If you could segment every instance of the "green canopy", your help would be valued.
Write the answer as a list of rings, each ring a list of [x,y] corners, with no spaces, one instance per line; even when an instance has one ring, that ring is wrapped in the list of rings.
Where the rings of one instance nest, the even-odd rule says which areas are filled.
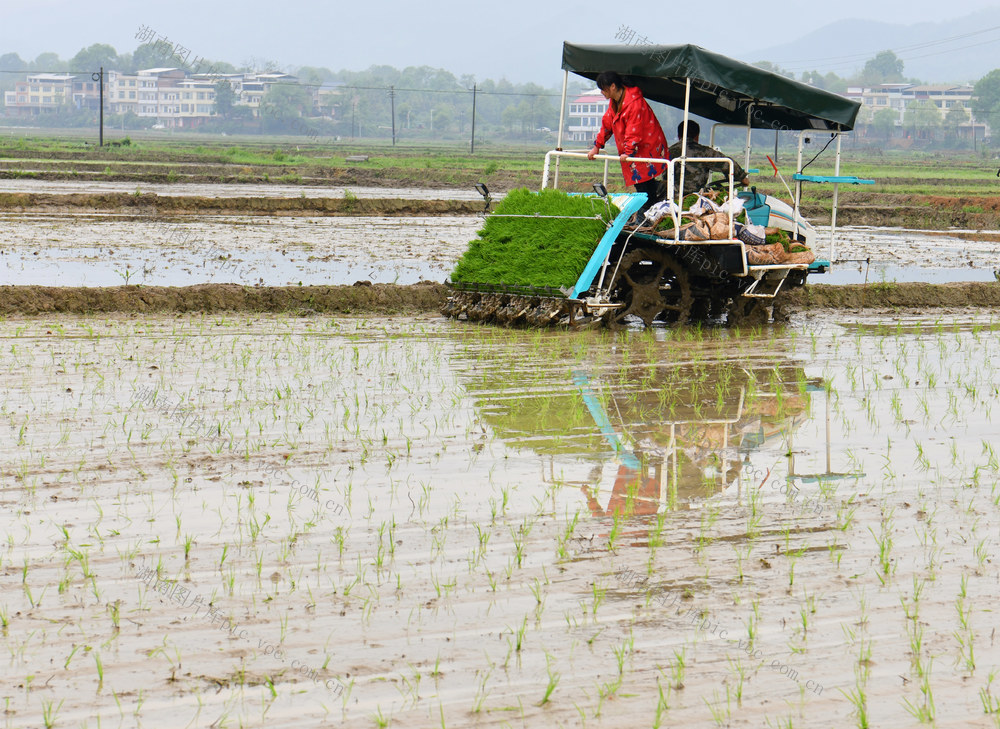
[[[662,46],[644,45],[578,45],[564,42],[562,68],[593,80],[603,71],[615,71],[622,75],[626,84],[638,86],[645,97],[680,109],[684,108],[686,78],[691,78],[690,113],[719,122],[744,125],[749,121],[752,128],[783,130],[852,130],[860,103],[690,44]]]

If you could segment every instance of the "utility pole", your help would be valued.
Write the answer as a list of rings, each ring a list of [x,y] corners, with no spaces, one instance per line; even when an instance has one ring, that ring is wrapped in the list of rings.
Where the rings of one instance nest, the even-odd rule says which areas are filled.
[[[394,86],[390,86],[389,96],[391,100],[392,118],[392,143],[394,147],[396,142],[395,123],[395,110],[394,103],[395,95]]]
[[[104,74],[102,65],[99,71],[92,73],[92,80],[99,83],[99,146],[103,148],[104,114]]]
[[[474,84],[473,91],[473,102],[472,107],[471,128],[470,154],[474,154],[475,144],[475,131],[476,109],[476,104],[477,84]]]

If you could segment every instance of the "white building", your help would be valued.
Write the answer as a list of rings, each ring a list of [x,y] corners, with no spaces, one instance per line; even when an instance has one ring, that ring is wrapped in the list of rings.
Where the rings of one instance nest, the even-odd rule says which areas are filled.
[[[604,98],[599,88],[585,93],[569,102],[567,134],[568,141],[585,142],[592,143],[600,128],[602,118],[607,108],[608,100]]]
[[[262,100],[271,86],[278,84],[298,84],[296,76],[279,72],[261,72],[222,74],[216,73],[190,74],[180,67],[146,68],[132,75],[109,69],[105,76],[105,111],[112,114],[133,113],[142,118],[151,119],[167,128],[194,128],[216,116],[215,85],[220,80],[228,81],[234,91],[236,105],[249,107],[255,117],[259,115]],[[100,90],[99,83],[84,75],[38,73],[27,75],[26,80],[16,82],[15,89],[4,94],[4,105],[8,113],[26,116],[72,108],[99,109]],[[326,96],[324,100],[332,116],[332,102],[329,97],[339,93],[334,87],[324,89]],[[313,92],[314,104],[320,97]]]
[[[961,135],[971,135],[975,129],[982,134],[985,130],[985,125],[977,120],[973,125],[970,109],[973,91],[973,87],[966,84],[919,85],[904,83],[877,84],[869,87],[850,87],[844,95],[860,102],[874,113],[888,108],[895,113],[895,127],[902,127],[905,123],[905,113],[910,104],[919,101],[928,101],[937,108],[944,122],[950,109],[958,107],[963,109],[967,119],[966,123],[960,125],[958,130]]]

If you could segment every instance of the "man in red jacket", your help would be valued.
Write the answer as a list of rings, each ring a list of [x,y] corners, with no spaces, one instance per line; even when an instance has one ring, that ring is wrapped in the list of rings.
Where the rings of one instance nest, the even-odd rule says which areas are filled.
[[[593,159],[613,134],[615,139],[626,184],[634,185],[637,192],[646,192],[647,201],[637,214],[637,220],[642,221],[642,213],[656,201],[657,177],[667,170],[666,163],[626,162],[626,157],[669,158],[667,141],[659,123],[638,87],[626,85],[617,72],[605,72],[598,75],[595,83],[610,103],[602,119],[602,126],[587,159]]]

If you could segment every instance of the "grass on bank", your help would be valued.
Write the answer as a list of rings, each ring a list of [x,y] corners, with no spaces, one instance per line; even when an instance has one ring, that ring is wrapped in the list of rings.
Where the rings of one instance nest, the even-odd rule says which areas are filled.
[[[439,144],[404,140],[394,146],[387,140],[255,136],[173,135],[129,132],[129,146],[97,148],[93,133],[81,134],[77,129],[74,134],[31,136],[0,135],[0,176],[13,177],[43,176],[57,179],[104,172],[102,179],[131,179],[165,174],[164,168],[174,166],[174,181],[184,182],[188,176],[208,176],[223,182],[320,182],[336,175],[358,173],[400,184],[465,186],[477,181],[502,181],[505,188],[524,186],[539,189],[544,153],[555,144],[535,142],[519,144],[477,143],[475,154],[453,142]],[[841,173],[877,181],[875,185],[839,187],[843,203],[881,194],[921,196],[984,197],[997,195],[996,162],[973,152],[921,152],[898,150],[884,151],[856,148],[845,141]],[[560,181],[563,189],[584,190],[603,178],[604,164],[582,160],[561,160]],[[762,171],[751,176],[751,183],[764,192],[786,199],[788,195],[780,180],[773,176],[764,154],[774,155],[773,149],[756,148],[750,165]],[[827,204],[832,196],[832,185],[807,184],[803,186],[803,203]],[[795,165],[795,150],[783,145],[776,160],[781,173],[790,185]],[[832,174],[834,159],[829,149],[806,169],[810,174]],[[609,167],[608,186],[611,191],[626,190],[616,165]],[[105,140],[116,141],[123,133],[108,129]],[[347,162],[347,156],[366,155],[366,162]],[[581,147],[586,143],[571,143],[566,146]],[[927,201],[915,200],[910,204],[919,205]]]

